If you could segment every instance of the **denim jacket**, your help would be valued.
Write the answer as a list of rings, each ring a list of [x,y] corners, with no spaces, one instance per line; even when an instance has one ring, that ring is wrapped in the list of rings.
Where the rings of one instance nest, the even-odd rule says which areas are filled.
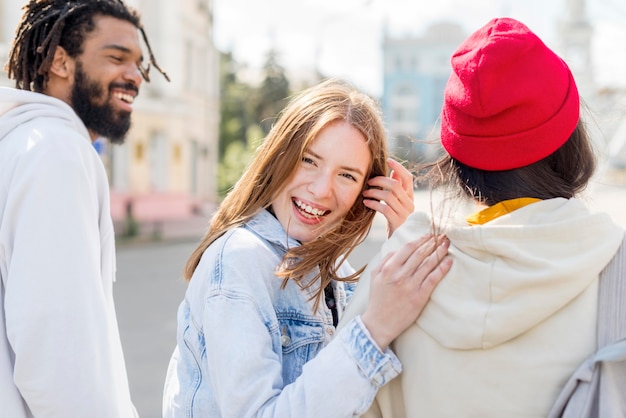
[[[381,353],[358,316],[340,330],[335,339],[331,313],[323,301],[315,313],[311,297],[315,289],[302,289],[291,279],[282,290],[283,280],[275,276],[275,271],[287,249],[300,244],[288,236],[278,221],[264,209],[243,226],[230,230],[206,249],[189,285],[185,298],[178,310],[177,346],[172,356],[166,378],[163,405],[163,417],[353,417],[365,413],[379,388],[401,372],[401,364],[390,350]],[[333,282],[340,316],[353,287],[342,282]],[[354,272],[346,262],[339,273],[346,276]]]

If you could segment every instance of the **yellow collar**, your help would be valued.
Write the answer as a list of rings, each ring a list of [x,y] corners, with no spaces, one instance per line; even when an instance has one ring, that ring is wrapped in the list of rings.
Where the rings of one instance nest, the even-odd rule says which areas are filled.
[[[541,200],[536,198],[518,198],[514,199],[503,201],[466,217],[466,221],[471,225],[481,225],[486,223],[499,217],[512,212],[518,209]]]

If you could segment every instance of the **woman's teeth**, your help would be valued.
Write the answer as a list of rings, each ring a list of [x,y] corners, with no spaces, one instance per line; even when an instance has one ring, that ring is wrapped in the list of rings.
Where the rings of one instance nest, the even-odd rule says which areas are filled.
[[[315,217],[323,216],[327,211],[314,208],[301,202],[297,200],[294,201],[294,202],[304,216],[312,218]]]

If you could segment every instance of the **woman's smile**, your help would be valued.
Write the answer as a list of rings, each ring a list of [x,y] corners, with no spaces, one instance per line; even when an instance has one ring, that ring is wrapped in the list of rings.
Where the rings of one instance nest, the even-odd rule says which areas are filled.
[[[329,124],[322,129],[307,149],[298,168],[272,202],[272,209],[277,218],[290,237],[304,243],[318,238],[342,220],[355,203],[362,191],[366,173],[369,169],[371,158],[369,147],[360,131],[345,121],[339,120]]]

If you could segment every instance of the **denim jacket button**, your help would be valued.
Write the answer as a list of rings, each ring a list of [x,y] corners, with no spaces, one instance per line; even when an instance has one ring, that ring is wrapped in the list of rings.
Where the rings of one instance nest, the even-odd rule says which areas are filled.
[[[332,336],[334,333],[334,329],[330,327],[327,327],[326,329],[326,333]]]
[[[281,335],[281,343],[282,347],[286,347],[290,345],[291,341],[290,337],[286,335]]]

